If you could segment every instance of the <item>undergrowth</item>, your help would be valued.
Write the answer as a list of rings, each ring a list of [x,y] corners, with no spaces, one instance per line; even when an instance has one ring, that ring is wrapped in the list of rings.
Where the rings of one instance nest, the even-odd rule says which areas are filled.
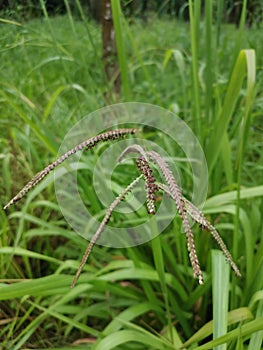
[[[19,202],[7,212],[1,210],[0,253],[1,282],[0,289],[0,337],[3,349],[42,348],[130,349],[220,349],[261,349],[263,322],[263,267],[262,214],[263,210],[262,163],[262,50],[260,31],[255,28],[247,29],[241,17],[238,31],[232,26],[222,24],[219,34],[211,19],[217,14],[210,9],[211,2],[207,0],[204,17],[199,21],[199,1],[191,2],[192,6],[191,24],[152,17],[146,24],[137,19],[131,24],[122,18],[120,39],[125,42],[126,60],[121,64],[127,69],[131,100],[157,104],[177,113],[195,132],[204,150],[208,162],[209,180],[209,194],[203,209],[204,214],[221,234],[243,276],[238,279],[226,269],[225,259],[201,228],[193,227],[196,249],[205,283],[200,286],[192,277],[185,236],[181,234],[181,220],[177,216],[160,236],[141,246],[126,249],[95,246],[74,289],[69,288],[88,241],[72,231],[61,215],[50,176],[31,191],[23,203]],[[112,91],[110,82],[105,82],[101,59],[100,25],[86,20],[83,12],[78,19],[71,18],[69,14],[51,19],[48,15],[25,23],[8,20],[1,23],[0,154],[0,181],[1,201],[3,205],[19,191],[29,179],[54,160],[64,135],[80,118],[103,106],[105,92]],[[100,152],[95,150],[85,161],[79,179],[81,197],[102,221],[106,209],[96,198],[88,167],[94,163]],[[174,160],[178,155],[169,140],[152,130],[148,130],[147,139],[158,141]],[[148,217],[146,210],[131,217],[114,213],[111,224],[119,227],[127,218],[132,226]],[[115,177],[116,189],[125,188],[132,178],[123,172],[121,165]],[[127,97],[123,90],[121,96],[110,93],[110,102],[127,101]],[[192,182],[185,177],[183,187],[185,196],[191,192]]]

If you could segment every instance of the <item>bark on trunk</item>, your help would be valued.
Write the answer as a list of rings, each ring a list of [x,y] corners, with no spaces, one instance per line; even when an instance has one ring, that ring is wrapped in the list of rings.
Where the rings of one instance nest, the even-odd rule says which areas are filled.
[[[120,90],[120,77],[118,65],[117,52],[114,27],[113,22],[111,6],[111,0],[103,0],[103,4],[102,9],[103,13],[102,20],[102,34],[103,56],[103,61],[105,73],[107,81],[111,83],[114,92],[119,94]],[[108,92],[105,97],[108,97],[110,93]]]

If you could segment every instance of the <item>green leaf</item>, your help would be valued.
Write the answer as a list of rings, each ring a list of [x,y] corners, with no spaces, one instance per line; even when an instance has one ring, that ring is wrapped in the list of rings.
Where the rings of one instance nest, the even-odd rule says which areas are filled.
[[[125,46],[123,31],[123,27],[121,23],[122,15],[121,9],[120,2],[119,0],[111,0],[112,14],[113,18],[117,49],[119,65],[120,66],[121,80],[126,101],[132,100],[131,99],[131,94],[129,78],[128,64]]]
[[[228,326],[239,322],[243,322],[244,321],[253,319],[253,316],[250,310],[246,307],[242,307],[231,311],[228,314],[228,320],[227,322]],[[211,335],[213,332],[213,321],[210,321],[203,326],[190,338],[182,345],[186,347],[187,347],[204,339]]]
[[[235,201],[237,197],[237,191],[231,191],[229,192],[224,193],[217,195],[216,195],[208,199],[207,200],[205,204],[205,208],[208,208],[218,206]],[[263,196],[263,186],[254,186],[256,187],[246,188],[241,188],[240,193],[240,199],[245,199],[259,197]]]
[[[148,332],[145,332],[146,334],[133,330],[123,330],[116,332],[109,335],[104,338],[95,345],[94,350],[106,350],[104,349],[110,350],[125,343],[134,342],[142,344],[145,349],[156,349],[164,350],[168,348],[162,340],[156,336]]]
[[[38,278],[21,282],[19,282],[7,285],[0,285],[0,300],[9,300],[15,298],[20,298],[26,295],[36,296],[59,295],[63,294],[70,289],[70,285],[72,281],[72,276],[64,275],[53,275],[45,277]]]
[[[24,249],[19,247],[4,247],[0,248],[0,254],[8,254],[21,256],[48,261],[51,263],[54,263],[60,265],[61,263],[61,261],[52,257],[49,257],[49,256]]]
[[[251,89],[253,89],[255,84],[255,79],[254,81],[256,67],[255,58],[255,50],[241,50],[239,54],[235,65],[228,85],[226,94],[223,106],[219,117],[216,121],[210,136],[209,138],[209,142],[207,146],[207,160],[209,171],[211,172],[216,163],[221,150],[222,143],[224,139],[224,135],[227,131],[230,121],[233,116],[237,100],[240,95],[241,90],[244,78],[247,77],[248,84],[246,93],[249,98],[249,103],[248,107],[250,107],[252,102],[250,97],[251,93]]]
[[[118,317],[114,318],[110,324],[104,329],[103,334],[106,335],[110,335],[110,334],[120,330],[123,326],[123,321],[127,322],[132,320],[139,316],[144,314],[148,312],[162,312],[162,309],[157,305],[152,304],[147,302],[143,303],[142,303],[135,305],[134,305],[128,308],[124,311],[119,314]]]
[[[235,330],[229,332],[223,336],[220,337],[201,346],[196,347],[195,350],[210,350],[214,347],[223,344],[231,342],[229,341],[237,340],[240,336],[242,337],[246,337],[254,333],[254,332],[261,331],[263,328],[263,317],[260,318],[252,321],[246,324],[236,328]]]
[[[228,303],[229,295],[229,266],[225,260],[223,252],[216,250],[212,250],[212,288],[213,310],[213,338],[216,339],[227,332]],[[213,349],[215,350],[226,350],[226,345],[224,344]]]

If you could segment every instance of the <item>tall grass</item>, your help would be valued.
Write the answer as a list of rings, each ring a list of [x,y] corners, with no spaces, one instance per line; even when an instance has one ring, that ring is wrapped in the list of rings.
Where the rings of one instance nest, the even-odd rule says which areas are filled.
[[[261,350],[263,324],[262,301],[263,297],[262,182],[262,126],[260,120],[262,113],[262,48],[259,31],[253,29],[247,30],[244,25],[245,1],[238,30],[221,22],[221,2],[206,1],[203,19],[199,1],[189,1],[190,24],[151,17],[146,25],[139,20],[130,25],[120,14],[119,2],[113,1],[113,11],[123,86],[123,99],[155,103],[177,112],[194,130],[204,148],[209,168],[209,194],[203,210],[224,237],[241,270],[242,278],[238,279],[232,275],[224,280],[220,274],[226,266],[217,251],[209,252],[213,245],[206,232],[196,229],[197,252],[206,283],[199,286],[193,278],[180,220],[176,218],[164,233],[148,244],[126,250],[95,247],[75,289],[69,288],[87,241],[73,232],[62,217],[54,195],[53,180],[50,176],[30,193],[24,202],[6,212],[0,211],[0,278],[1,322],[0,337],[3,349],[40,348],[133,349],[200,349],[223,348]],[[55,159],[61,141],[70,127],[84,115],[104,105],[104,92],[111,87],[105,83],[101,55],[100,26],[85,19],[85,13],[77,0],[81,22],[71,15],[69,5],[67,16],[51,18],[45,10],[45,2],[41,1],[44,18],[27,22],[3,19],[1,26],[0,132],[1,192],[2,203],[6,203],[33,175]],[[95,197],[88,165],[83,159],[80,180],[83,197],[100,218],[104,216],[105,210]],[[166,148],[176,157],[171,142],[161,136],[152,135]],[[128,176],[120,172],[116,177],[119,187],[127,186]],[[145,219],[145,213],[126,218],[132,224]],[[191,193],[191,182],[185,181],[185,194]],[[123,219],[116,214],[114,224],[119,225]],[[220,308],[220,298],[225,295],[224,310]]]

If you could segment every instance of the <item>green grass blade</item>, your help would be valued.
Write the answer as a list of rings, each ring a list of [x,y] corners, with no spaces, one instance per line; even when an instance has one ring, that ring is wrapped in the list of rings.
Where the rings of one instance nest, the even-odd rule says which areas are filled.
[[[247,323],[229,332],[223,336],[220,337],[212,341],[210,341],[203,345],[196,347],[195,350],[210,350],[214,347],[218,346],[222,344],[229,343],[230,341],[237,340],[241,335],[241,337],[245,337],[249,336],[254,333],[263,329],[263,317],[260,317],[260,318]]]
[[[33,334],[43,321],[51,316],[59,320],[76,328],[81,330],[81,331],[94,336],[98,336],[98,331],[97,331],[90,327],[73,319],[62,314],[54,310],[57,306],[64,303],[69,300],[70,302],[74,298],[78,297],[82,292],[86,292],[88,288],[87,284],[86,286],[80,286],[76,287],[76,290],[69,290],[63,294],[63,296],[59,300],[52,304],[47,308],[42,306],[37,303],[31,302],[29,300],[29,304],[42,311],[42,313],[33,319],[33,321],[29,323],[29,325],[23,329],[20,333],[12,342],[15,346],[11,348],[19,350],[30,337]]]
[[[169,349],[173,349],[173,347],[167,347],[161,339],[154,335],[148,332],[143,333],[135,330],[122,330],[117,332],[116,332],[107,336],[102,340],[95,345],[94,350],[106,350],[104,349],[110,350],[116,348],[116,347],[130,342],[134,343],[134,342],[142,344],[144,348],[151,349],[162,350]]]
[[[225,193],[217,195],[216,195],[208,199],[205,204],[205,208],[216,207],[235,201],[237,196],[237,191],[230,191]],[[263,196],[263,186],[254,186],[256,187],[246,188],[242,188],[240,192],[240,199],[250,199]]]
[[[157,235],[152,241],[153,256],[154,258],[155,267],[159,277],[163,296],[164,298],[166,311],[167,323],[168,321],[169,334],[171,342],[173,343],[173,342],[172,319],[169,302],[167,285],[166,283],[165,276],[164,259],[162,250],[161,245],[161,240],[159,235]],[[156,232],[157,228],[156,226],[151,228]]]
[[[262,317],[263,315],[263,289],[254,294],[250,301],[249,306],[249,307],[252,311],[256,310],[256,319]],[[255,333],[252,336],[249,343],[248,350],[261,350],[263,341],[263,328],[262,326],[262,330]]]
[[[253,315],[247,306],[230,311],[228,314],[228,326],[237,323],[242,322],[253,319]],[[190,338],[183,344],[185,347],[189,347],[192,344],[199,342],[203,340],[212,334],[213,334],[213,327],[214,329],[213,321],[210,321],[203,326]]]
[[[201,118],[200,93],[199,79],[198,74],[198,61],[199,35],[200,13],[200,0],[193,1],[189,0],[190,29],[191,40],[192,62],[192,73],[194,104],[192,115],[195,127],[195,131],[198,136],[199,134],[199,140],[202,145]]]
[[[24,257],[28,257],[36,259],[40,259],[43,260],[51,262],[49,263],[54,263],[60,265],[61,263],[61,261],[52,257],[46,256],[48,255],[41,254],[18,247],[1,247],[0,250],[0,254],[7,254],[16,255]]]
[[[123,321],[127,322],[131,321],[137,317],[144,314],[148,312],[161,312],[161,308],[157,305],[146,302],[145,303],[141,303],[137,305],[132,306],[128,308],[119,314],[118,317],[114,318],[110,324],[104,329],[103,333],[105,336],[120,330],[123,326]]]
[[[238,32],[237,39],[235,43],[234,53],[233,58],[237,57],[239,51],[241,50],[242,46],[242,42],[244,35],[244,31],[246,22],[247,6],[247,0],[243,0],[242,3],[241,15],[240,16]]]
[[[22,26],[24,25],[16,21],[6,19],[2,18],[0,18],[0,23],[9,24],[17,26]]]
[[[152,97],[153,95],[157,104],[161,105],[162,102],[158,92],[155,86],[155,84],[152,78],[150,73],[147,68],[147,64],[144,61],[141,53],[138,47],[138,45],[135,39],[127,22],[125,19],[123,25],[125,29],[125,33],[127,33],[127,36],[130,42],[134,52],[134,55],[140,66],[143,72],[144,77],[143,78],[149,85],[149,87]]]
[[[262,326],[262,330],[257,332],[253,334],[250,340],[248,350],[260,350],[262,349],[263,339],[263,328]],[[260,300],[256,314],[256,318],[258,318],[263,316],[263,300]]]
[[[178,68],[178,72],[180,76],[181,80],[181,84],[183,97],[183,110],[186,111],[187,109],[187,94],[186,73],[187,69],[186,66],[185,59],[181,50],[175,49],[168,49],[165,54],[162,66],[163,72],[172,56],[173,57],[175,61]]]
[[[216,72],[217,69],[215,60],[213,60],[213,56],[214,52],[212,44],[213,24],[212,26],[213,20],[213,0],[206,0],[205,3],[205,53],[206,57],[205,78],[205,117],[208,121],[210,125],[211,121],[212,108],[213,80],[213,72]]]
[[[221,148],[224,133],[226,132],[233,114],[236,103],[240,93],[244,78],[247,76],[248,81],[250,80],[250,76],[254,72],[255,66],[254,63],[251,73],[250,63],[250,59],[248,62],[248,56],[251,57],[252,53],[248,55],[247,51],[251,50],[242,50],[239,54],[235,65],[228,85],[226,94],[222,110],[219,117],[215,123],[213,131],[211,133],[208,145],[207,146],[207,160],[209,172],[211,172],[217,161]],[[247,95],[250,94],[250,84],[247,88]],[[249,106],[251,108],[251,100]]]
[[[141,279],[140,283],[141,283],[144,293],[146,296],[148,301],[153,304],[160,305],[159,301],[153,289],[151,284],[148,280],[142,279]],[[135,249],[131,248],[130,250],[129,248],[129,255],[134,264],[134,265],[136,268],[137,269],[142,268],[143,264],[142,259],[138,253]]]
[[[1,93],[5,99],[8,103],[8,104],[19,116],[26,124],[30,126],[30,127],[37,137],[45,146],[52,154],[56,154],[57,151],[53,141],[46,135],[48,135],[48,131],[44,125],[38,121],[38,122],[34,121],[38,118],[35,116],[35,112],[33,112],[35,117],[31,119],[19,105],[13,101],[14,100],[10,97],[2,90]]]
[[[231,147],[229,138],[227,133],[226,132],[223,136],[222,148],[222,152],[223,156],[222,157],[221,156],[227,183],[230,187],[232,185],[234,180],[233,176],[232,157]]]
[[[62,297],[59,301],[60,302],[55,302],[54,304],[49,306],[49,308],[46,308],[32,302],[30,302],[34,307],[44,312],[40,315],[50,316],[54,317],[63,322],[75,328],[79,329],[88,334],[92,334],[92,335],[96,336],[100,333],[99,332],[92,328],[84,324],[62,314],[61,313],[54,310],[59,304],[65,303],[65,297],[68,299],[73,299],[78,297],[81,293],[86,292],[87,292],[87,285],[86,287],[82,285],[81,288],[76,288],[75,292],[74,290],[74,295],[70,295],[70,293],[68,293]]]
[[[212,250],[212,286],[213,308],[213,338],[216,339],[223,335],[227,333],[228,302],[229,292],[229,265],[226,263],[224,254],[220,251],[216,250]],[[226,350],[226,344],[225,344],[214,347],[214,350]]]
[[[0,300],[9,300],[15,298],[20,298],[26,295],[39,296],[45,296],[50,295],[63,294],[69,290],[70,285],[72,281],[72,276],[64,275],[52,275],[47,277],[37,278],[32,280],[21,282],[16,283],[8,285],[0,285]]]
[[[243,165],[244,153],[248,137],[250,126],[250,117],[249,113],[253,102],[256,78],[256,59],[254,50],[244,50],[247,68],[247,94],[245,106],[245,111],[241,130],[241,134],[239,137],[239,147],[236,165],[237,173],[237,180],[236,180],[238,188],[237,193],[237,201],[235,221],[235,227],[233,245],[233,257],[235,260],[237,256],[238,244],[239,216],[240,202],[241,174]]]
[[[83,9],[81,5],[80,0],[76,0],[76,6],[79,12],[80,16],[82,20],[85,25],[89,40],[90,43],[92,47],[92,49],[98,62],[100,62],[100,57],[97,51],[97,47],[94,42],[94,40],[88,26],[86,25],[88,21],[88,20]]]
[[[131,99],[131,92],[129,79],[129,75],[127,57],[125,45],[124,41],[123,30],[121,22],[122,16],[121,8],[119,0],[112,0],[111,3],[112,8],[112,12],[116,41],[118,58],[120,69],[121,77],[121,81],[123,89],[124,96],[126,101],[130,101]]]

